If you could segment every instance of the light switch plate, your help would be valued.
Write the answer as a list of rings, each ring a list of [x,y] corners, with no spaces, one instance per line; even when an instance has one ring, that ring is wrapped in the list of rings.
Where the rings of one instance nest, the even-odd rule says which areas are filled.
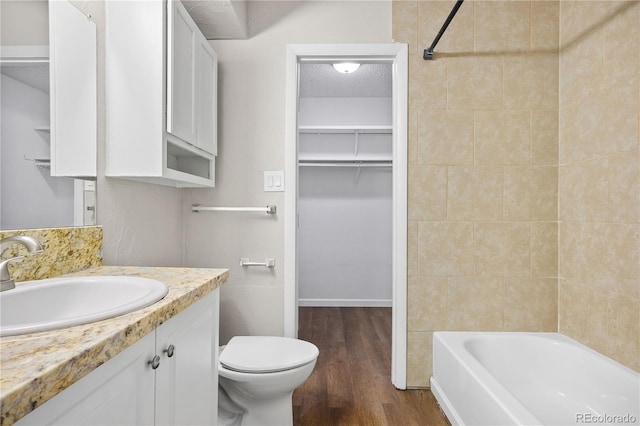
[[[264,192],[280,192],[284,191],[284,171],[264,171]]]

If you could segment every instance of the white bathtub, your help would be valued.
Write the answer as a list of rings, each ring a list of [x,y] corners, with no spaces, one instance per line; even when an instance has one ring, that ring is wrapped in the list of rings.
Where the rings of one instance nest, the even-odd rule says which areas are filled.
[[[563,335],[549,333],[435,332],[433,344],[433,375],[431,379],[431,389],[443,410],[453,425],[521,425],[640,424],[640,375],[629,369]]]

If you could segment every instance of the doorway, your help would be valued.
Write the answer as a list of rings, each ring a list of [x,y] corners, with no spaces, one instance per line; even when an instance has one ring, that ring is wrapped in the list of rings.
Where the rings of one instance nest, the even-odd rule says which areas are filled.
[[[392,350],[391,382],[398,389],[406,389],[406,343],[407,243],[407,102],[408,50],[405,44],[390,43],[386,44],[337,44],[289,45],[287,55],[285,155],[285,207],[284,328],[285,336],[297,338],[298,318],[298,246],[299,242],[298,223],[298,200],[299,186],[298,159],[300,82],[300,69],[303,64],[346,62],[354,62],[362,64],[391,64],[392,81],[391,120],[391,158],[392,168],[391,187],[392,191],[391,212],[392,217],[391,262]]]

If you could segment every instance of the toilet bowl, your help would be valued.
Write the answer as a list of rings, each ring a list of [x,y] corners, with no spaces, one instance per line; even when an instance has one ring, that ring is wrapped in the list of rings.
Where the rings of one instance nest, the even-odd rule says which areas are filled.
[[[291,425],[293,421],[292,402],[293,391],[305,382],[314,369],[319,352],[318,348],[310,342],[290,338],[270,336],[237,336],[232,338],[220,353],[219,366],[219,386],[218,425],[249,425],[274,426]]]

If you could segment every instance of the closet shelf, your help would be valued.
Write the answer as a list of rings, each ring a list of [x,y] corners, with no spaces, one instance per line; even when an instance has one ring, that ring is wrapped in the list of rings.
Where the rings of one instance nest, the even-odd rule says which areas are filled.
[[[334,133],[339,134],[367,133],[380,134],[392,134],[392,126],[380,126],[368,125],[356,126],[352,125],[350,126],[299,126],[299,133],[324,134],[330,134]]]

